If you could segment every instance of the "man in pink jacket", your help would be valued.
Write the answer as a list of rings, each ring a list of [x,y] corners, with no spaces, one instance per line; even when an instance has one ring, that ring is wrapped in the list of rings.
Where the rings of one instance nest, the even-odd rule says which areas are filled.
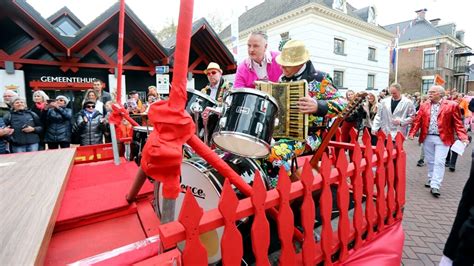
[[[413,139],[416,132],[420,130],[419,142],[424,144],[423,146],[428,167],[428,179],[425,186],[431,188],[431,194],[436,197],[440,196],[440,187],[443,180],[445,169],[445,160],[450,147],[454,142],[454,134],[456,133],[459,139],[466,145],[469,143],[467,135],[461,119],[461,113],[457,103],[443,98],[445,91],[443,87],[436,85],[428,89],[428,96],[430,101],[421,105],[409,133],[409,138]]]
[[[267,51],[267,35],[261,31],[253,32],[249,35],[247,46],[248,44],[248,51],[249,57],[239,64],[236,75],[233,87],[236,88],[255,88],[255,81],[259,80],[262,81],[267,81],[278,82],[282,72],[280,66],[276,63],[275,58],[280,53]]]

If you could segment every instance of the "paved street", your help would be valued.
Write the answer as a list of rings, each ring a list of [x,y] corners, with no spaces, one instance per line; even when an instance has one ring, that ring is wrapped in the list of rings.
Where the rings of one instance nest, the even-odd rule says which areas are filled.
[[[462,190],[469,174],[471,163],[471,152],[473,145],[471,144],[467,147],[463,156],[458,158],[455,172],[451,172],[446,168],[445,178],[442,184],[440,198],[435,198],[430,194],[429,189],[423,186],[426,181],[427,171],[427,167],[417,167],[415,163],[419,160],[420,150],[416,140],[412,141],[406,140],[405,147],[407,154],[407,177],[406,206],[404,216],[403,225],[405,233],[405,242],[402,261],[403,265],[438,265],[444,245],[450,231],[455,215]]]

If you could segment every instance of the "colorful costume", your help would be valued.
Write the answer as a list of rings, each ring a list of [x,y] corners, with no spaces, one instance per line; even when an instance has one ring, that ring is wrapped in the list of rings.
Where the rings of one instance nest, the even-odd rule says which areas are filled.
[[[336,116],[345,108],[346,102],[342,95],[332,84],[332,79],[327,73],[315,70],[311,62],[312,61],[308,61],[299,75],[288,78],[283,76],[281,80],[286,82],[304,79],[308,80],[308,88],[309,94],[318,104],[318,108],[316,113],[310,115],[309,120],[309,125],[308,136],[304,142],[287,139],[281,139],[272,146],[271,153],[267,159],[271,166],[267,164],[267,171],[270,178],[270,182],[272,187],[276,186],[279,167],[283,165],[288,173],[290,170],[290,160],[304,153],[316,150],[321,143],[321,133],[326,128],[328,120]]]

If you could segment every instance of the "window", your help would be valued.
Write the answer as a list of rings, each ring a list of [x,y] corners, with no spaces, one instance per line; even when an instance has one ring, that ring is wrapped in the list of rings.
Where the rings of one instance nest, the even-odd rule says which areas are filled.
[[[423,64],[423,69],[434,69],[435,67],[435,54],[436,54],[435,50],[426,50],[424,51]]]
[[[335,38],[334,41],[334,52],[335,54],[344,55],[344,40],[339,39]]]
[[[367,84],[367,89],[374,89],[375,85],[374,87],[375,83],[375,76],[374,74],[370,74],[368,75]]]
[[[78,30],[72,23],[65,19],[57,25],[57,30],[62,34],[60,35],[69,36],[74,36],[74,35]]]
[[[376,61],[376,49],[374,48],[369,47],[368,50],[368,60],[372,61]]]
[[[423,79],[422,82],[422,92],[423,94],[427,94],[428,89],[432,86],[433,86],[434,82],[434,80],[432,79]]]
[[[343,84],[344,72],[342,71],[334,71],[334,75],[333,81],[335,86],[339,88],[343,88],[344,87]]]

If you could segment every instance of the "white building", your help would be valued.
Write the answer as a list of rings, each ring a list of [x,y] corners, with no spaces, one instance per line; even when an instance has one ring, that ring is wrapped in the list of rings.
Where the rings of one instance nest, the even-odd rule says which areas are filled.
[[[337,87],[344,89],[352,89],[357,91],[369,89],[382,89],[388,86],[389,76],[390,46],[394,35],[376,24],[376,8],[372,6],[356,10],[344,0],[311,0],[299,1],[267,0],[253,8],[248,10],[241,15],[238,22],[239,28],[237,61],[241,62],[247,55],[247,36],[254,31],[266,31],[269,38],[269,50],[277,50],[281,41],[286,38],[295,39],[304,41],[311,54],[311,58],[316,69],[330,73]],[[230,25],[220,33],[220,37],[232,52],[231,31]]]

